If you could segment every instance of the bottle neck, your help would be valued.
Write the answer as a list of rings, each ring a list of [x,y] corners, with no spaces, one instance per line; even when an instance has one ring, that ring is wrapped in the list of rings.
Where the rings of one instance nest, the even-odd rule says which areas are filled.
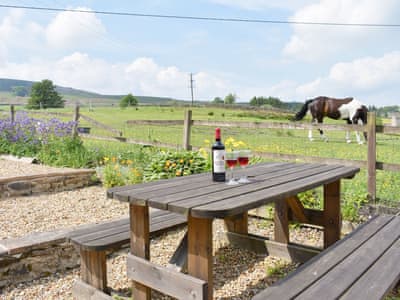
[[[220,128],[217,128],[215,132],[215,140],[217,141],[221,141],[221,133]]]

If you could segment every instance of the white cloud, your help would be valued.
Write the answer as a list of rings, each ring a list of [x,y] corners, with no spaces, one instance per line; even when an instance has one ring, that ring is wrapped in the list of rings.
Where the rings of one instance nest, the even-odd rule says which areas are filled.
[[[95,14],[89,13],[78,13],[66,11],[58,14],[56,16],[46,28],[46,36],[47,42],[51,47],[67,49],[79,46],[93,45],[99,39],[104,38],[106,30],[101,21]],[[90,11],[90,9],[82,7],[78,7],[75,9]]]
[[[352,96],[360,99],[364,99],[369,104],[373,104],[378,106],[399,104],[399,97],[397,92],[397,88],[400,84],[400,51],[394,51],[386,54],[380,57],[367,57],[361,58],[348,62],[340,62],[332,66],[327,76],[319,78],[307,83],[297,86],[296,93],[298,97],[308,98],[320,95],[330,95],[335,97]]]
[[[43,32],[43,28],[39,25],[35,23],[31,22],[26,22],[25,19],[26,15],[22,10],[12,9],[0,22],[0,62],[2,56],[3,60],[7,58],[16,52],[23,51],[26,53],[28,53],[33,49],[38,46],[41,42],[40,36],[41,36]]]
[[[189,73],[181,70],[175,66],[160,66],[153,59],[146,57],[137,58],[130,63],[110,63],[104,60],[93,58],[84,53],[76,52],[57,60],[53,61],[46,59],[22,64],[6,63],[0,70],[0,77],[35,80],[50,79],[57,85],[77,88],[107,94],[119,94],[132,93],[138,95],[171,97],[181,99],[190,99],[189,80]],[[227,83],[217,76],[211,75],[206,72],[200,72],[194,75],[196,82],[196,99],[212,99],[216,93],[227,94],[230,90]]]
[[[391,41],[390,34],[394,33],[390,31],[377,30],[370,27],[336,26],[293,25],[294,33],[290,38],[283,51],[287,56],[302,60],[311,61],[325,59],[331,55],[341,51],[346,53],[357,50],[361,50],[372,43],[378,43],[378,38],[388,34],[386,42]],[[360,0],[356,1],[340,0],[335,1],[327,0],[322,0],[319,2],[305,7],[298,10],[290,19],[291,21],[349,23],[397,23],[400,10],[400,2],[395,0]]]

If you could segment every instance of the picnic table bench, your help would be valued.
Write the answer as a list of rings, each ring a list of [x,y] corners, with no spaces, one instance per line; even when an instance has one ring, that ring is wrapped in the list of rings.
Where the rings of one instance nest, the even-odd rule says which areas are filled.
[[[67,235],[67,239],[79,247],[81,260],[81,265],[80,280],[77,281],[73,289],[74,296],[79,299],[87,299],[84,295],[88,295],[94,291],[98,290],[107,293],[107,277],[106,256],[109,251],[117,249],[124,245],[128,245],[130,241],[130,221],[128,216],[121,219],[94,225],[72,231]],[[150,235],[153,237],[182,225],[186,224],[187,220],[184,216],[174,213],[155,209],[150,212]],[[98,293],[99,298],[102,293]]]
[[[400,216],[379,215],[373,218],[359,227],[349,235],[334,244],[313,258],[286,277],[254,296],[252,300],[271,299],[277,299],[281,300],[292,299],[381,299],[399,282],[400,276]]]

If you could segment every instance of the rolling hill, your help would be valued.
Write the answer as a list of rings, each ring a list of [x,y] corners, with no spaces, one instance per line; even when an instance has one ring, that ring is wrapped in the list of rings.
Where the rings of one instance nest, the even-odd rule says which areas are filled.
[[[57,91],[66,101],[67,106],[77,103],[83,105],[103,106],[113,105],[118,105],[120,100],[125,95],[105,95],[69,87],[56,86]],[[27,97],[16,96],[13,90],[17,87],[22,87],[26,89],[30,92],[32,86],[35,82],[34,81],[0,78],[0,105],[11,104],[24,105],[27,101]],[[166,97],[136,96],[140,104],[166,105],[178,102],[186,103],[188,101],[179,100]]]

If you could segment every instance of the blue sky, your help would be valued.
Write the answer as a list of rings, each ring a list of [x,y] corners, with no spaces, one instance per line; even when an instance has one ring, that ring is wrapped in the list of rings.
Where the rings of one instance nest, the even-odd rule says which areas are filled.
[[[320,95],[336,97],[352,96],[369,105],[400,105],[400,27],[367,27],[306,25],[185,20],[63,12],[0,8],[0,77],[33,80],[51,79],[57,85],[68,86],[106,94],[127,94],[170,97],[180,99],[190,99],[189,74],[193,72],[195,100],[212,100],[215,96],[223,97],[230,93],[236,93],[239,102],[247,102],[254,96],[273,96],[285,101],[302,101]],[[0,0],[0,5],[14,5],[152,14],[226,18],[319,22],[399,24],[400,0],[285,0],[275,1],[253,0],[205,0],[191,1],[175,0],[118,1],[89,0],[85,1],[43,0],[6,1]]]

